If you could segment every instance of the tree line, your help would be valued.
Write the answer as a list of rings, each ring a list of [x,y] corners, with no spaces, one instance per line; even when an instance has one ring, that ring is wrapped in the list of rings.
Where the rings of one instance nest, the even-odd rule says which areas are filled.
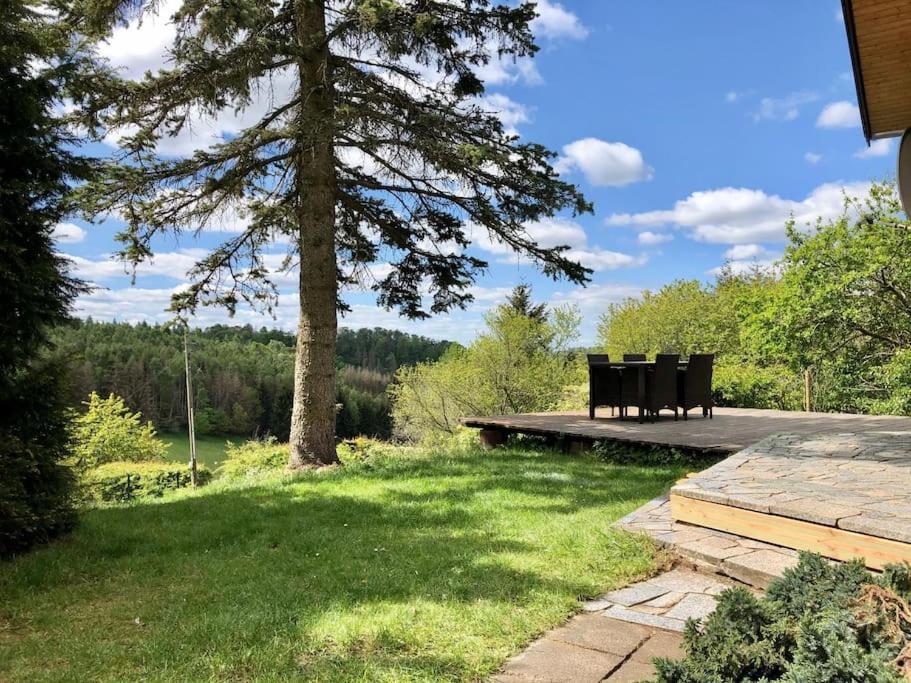
[[[189,337],[198,434],[272,435],[283,441],[288,438],[293,395],[294,335],[280,330],[236,326],[218,325],[202,330],[191,330]],[[127,406],[164,431],[178,431],[186,428],[186,400],[182,333],[159,325],[97,322],[90,319],[60,326],[53,332],[54,356],[69,369],[68,403],[79,408],[93,391],[103,396],[113,393],[122,396]],[[337,404],[337,431],[342,439],[361,434],[388,438],[391,428],[386,391],[395,370],[402,365],[438,359],[451,343],[383,329],[340,330],[339,338]]]

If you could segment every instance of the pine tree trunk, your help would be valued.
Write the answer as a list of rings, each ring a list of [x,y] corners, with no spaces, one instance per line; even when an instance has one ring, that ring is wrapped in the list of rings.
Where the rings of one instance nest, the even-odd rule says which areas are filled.
[[[296,349],[293,409],[290,436],[290,468],[339,462],[335,451],[335,351],[337,327],[337,266],[335,246],[335,177],[333,143],[333,97],[328,46],[325,41],[325,17],[323,0],[296,0],[297,38],[302,51],[298,66],[302,101],[299,112],[300,137],[296,162],[300,268],[300,315]]]

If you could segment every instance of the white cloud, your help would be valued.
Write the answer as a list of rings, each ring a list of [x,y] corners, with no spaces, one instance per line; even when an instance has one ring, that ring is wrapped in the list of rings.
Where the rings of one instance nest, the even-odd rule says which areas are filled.
[[[804,158],[806,162],[812,165],[818,164],[822,160],[822,155],[817,153],[812,152],[808,152],[804,154]]]
[[[889,155],[892,150],[892,139],[878,139],[872,141],[868,146],[860,149],[853,155],[857,158],[863,159],[881,157]]]
[[[603,249],[597,246],[586,249],[569,250],[564,254],[568,258],[574,260],[596,272],[634,266],[643,265],[647,260],[644,256],[635,257],[628,254]]]
[[[564,218],[556,217],[543,219],[525,224],[525,230],[529,238],[544,248],[552,248],[558,246],[567,246],[571,248],[564,255],[595,271],[611,270],[619,268],[642,265],[646,258],[609,250],[588,244],[588,237],[584,229],[577,222]],[[498,240],[485,229],[476,225],[471,225],[470,232],[472,241],[477,248],[499,256],[498,262],[505,264],[528,263],[524,257],[520,257],[506,244]]]
[[[530,24],[535,35],[541,37],[549,39],[558,39],[565,38],[579,40],[585,39],[589,35],[589,31],[575,14],[565,9],[561,4],[547,0],[538,0],[536,9],[538,14],[537,18]]]
[[[186,280],[186,273],[203,257],[208,253],[205,249],[195,248],[175,251],[158,253],[152,258],[138,265],[136,271],[136,276],[159,276],[182,280]],[[103,281],[126,276],[131,273],[130,266],[113,256],[106,255],[102,258],[95,260],[73,255],[63,254],[73,265],[73,272],[79,278],[91,281]]]
[[[645,246],[655,246],[674,240],[673,235],[666,233],[658,233],[650,231],[644,231],[639,233],[637,239],[638,243]]]
[[[735,91],[728,91],[725,95],[725,102],[730,103],[736,103],[739,98],[739,93]]]
[[[470,342],[484,326],[483,313],[491,306],[504,300],[512,288],[504,287],[487,288],[476,286],[470,289],[478,304],[465,311],[459,310],[425,320],[413,321],[402,317],[395,311],[387,311],[372,304],[352,300],[350,312],[339,319],[340,326],[353,328],[378,326],[436,338]],[[83,317],[91,316],[94,320],[115,320],[132,323],[144,322],[165,323],[173,318],[173,313],[167,310],[173,294],[183,290],[187,286],[182,284],[172,288],[153,288],[127,287],[111,289],[97,289],[78,298],[75,307],[76,313]],[[297,327],[299,298],[296,291],[286,291],[281,294],[273,316],[244,307],[239,307],[234,317],[230,317],[225,309],[216,307],[201,307],[193,317],[192,325],[202,327],[217,324],[243,325],[248,323],[255,327],[267,326],[293,331]]]
[[[568,173],[576,169],[580,170],[591,184],[598,186],[609,186],[618,187],[641,181],[650,180],[653,175],[653,169],[645,163],[643,156],[639,150],[619,142],[609,142],[590,137],[578,140],[564,146],[562,151],[564,156],[557,161],[554,168],[560,173]]]
[[[733,260],[746,260],[759,258],[768,254],[768,251],[760,245],[756,244],[739,244],[728,249],[724,254],[725,258]]]
[[[182,289],[182,287],[167,289],[145,289],[129,287],[121,289],[96,289],[87,294],[80,295],[75,304],[75,311],[77,315],[98,320],[115,320],[132,323],[145,322],[165,322],[172,318],[173,314],[166,311],[172,295]]]
[[[816,122],[816,126],[822,128],[852,128],[860,125],[860,115],[858,107],[851,102],[843,100],[827,104],[819,115]]]
[[[759,108],[753,115],[754,121],[768,120],[785,121],[792,121],[798,117],[803,106],[819,99],[819,94],[809,91],[798,91],[779,98],[761,98]]]
[[[473,67],[476,74],[486,85],[500,85],[521,82],[527,85],[542,85],[543,80],[533,60],[528,57],[513,58],[508,56],[497,57],[495,45],[491,45],[490,49],[493,55],[488,63]]]
[[[636,227],[655,227],[669,225],[688,230],[692,239],[721,244],[745,244],[759,242],[782,241],[785,236],[784,225],[792,214],[798,225],[813,224],[817,218],[832,219],[842,214],[845,193],[854,197],[866,195],[870,186],[869,182],[827,183],[816,188],[803,200],[786,199],[776,195],[769,195],[760,190],[730,187],[696,192],[676,202],[673,208],[632,214],[615,214],[606,219],[608,225],[628,225]]]
[[[524,105],[513,100],[504,94],[498,93],[492,93],[481,98],[480,105],[486,110],[495,113],[502,123],[505,128],[510,132],[515,132],[516,127],[520,124],[530,122],[530,117],[528,108]]]
[[[60,243],[78,243],[83,241],[87,234],[84,229],[72,223],[58,223],[54,228],[52,234],[53,239]]]
[[[595,282],[585,287],[580,286],[568,290],[555,292],[549,299],[550,303],[555,306],[566,305],[576,305],[582,314],[582,323],[580,331],[580,343],[588,345],[594,343],[596,336],[596,329],[600,316],[607,311],[609,305],[620,302],[628,298],[641,296],[642,288],[634,285],[605,282],[599,283]]]
[[[717,276],[727,271],[735,275],[741,275],[758,271],[770,273],[777,273],[777,267],[775,259],[764,259],[732,260],[727,262],[723,265],[709,270],[707,274]]]
[[[176,35],[176,28],[169,19],[181,6],[183,0],[167,0],[160,5],[156,11],[130,21],[128,25],[115,28],[110,38],[99,45],[98,51],[100,56],[109,60],[113,66],[117,67],[123,76],[136,80],[140,79],[146,71],[155,72],[167,66],[167,52]]]

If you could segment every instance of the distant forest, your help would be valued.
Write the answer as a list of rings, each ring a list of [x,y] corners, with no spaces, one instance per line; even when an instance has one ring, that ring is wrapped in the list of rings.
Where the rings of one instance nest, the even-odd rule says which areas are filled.
[[[294,335],[285,331],[262,328],[217,325],[203,330],[192,330],[189,337],[198,434],[273,435],[282,440],[288,439],[292,398]],[[93,390],[104,396],[112,392],[123,397],[131,409],[138,410],[161,431],[176,431],[186,428],[186,401],[182,334],[174,330],[146,324],[106,323],[78,320],[55,330],[53,353],[65,361],[70,371],[70,398],[73,405],[79,407]],[[343,438],[362,434],[387,438],[391,431],[387,388],[397,367],[438,359],[451,343],[379,328],[354,330],[340,329],[337,347],[339,413],[336,432]]]

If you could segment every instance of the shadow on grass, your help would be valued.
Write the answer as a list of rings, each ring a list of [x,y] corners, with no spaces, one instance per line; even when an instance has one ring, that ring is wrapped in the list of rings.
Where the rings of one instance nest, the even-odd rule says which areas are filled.
[[[90,511],[73,537],[9,565],[0,581],[0,614],[20,636],[8,674],[20,675],[49,657],[66,662],[65,677],[113,677],[167,670],[172,676],[221,676],[241,678],[297,676],[319,679],[470,679],[494,666],[519,643],[564,614],[576,598],[646,569],[650,552],[642,542],[609,530],[609,523],[667,486],[680,472],[672,468],[612,467],[584,458],[512,451],[468,456],[393,460],[258,485],[212,491],[153,504]],[[620,555],[612,558],[578,556],[588,553]]]

